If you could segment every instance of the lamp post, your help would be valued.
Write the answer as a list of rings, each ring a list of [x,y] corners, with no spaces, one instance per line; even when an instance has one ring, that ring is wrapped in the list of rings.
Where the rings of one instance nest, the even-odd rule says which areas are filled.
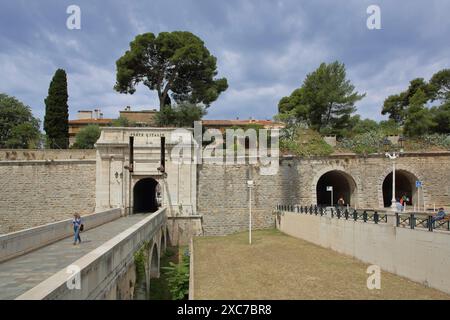
[[[251,246],[252,242],[252,189],[254,185],[254,181],[252,180],[248,180],[247,183],[247,185],[249,189],[249,243]]]
[[[385,138],[383,143],[385,148],[385,156],[391,160],[392,160],[393,165],[392,174],[392,191],[391,208],[396,211],[396,194],[395,190],[396,184],[396,159],[400,157],[401,153],[403,153],[403,146],[404,138],[400,137],[398,141],[398,144],[400,148],[399,152],[396,152],[394,148],[394,150],[390,151],[392,145],[391,141],[387,138]]]

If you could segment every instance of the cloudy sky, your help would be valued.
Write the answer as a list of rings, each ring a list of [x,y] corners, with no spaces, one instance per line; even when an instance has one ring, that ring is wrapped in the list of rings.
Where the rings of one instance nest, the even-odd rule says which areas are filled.
[[[15,96],[32,108],[35,115],[42,119],[44,114],[44,100],[53,74],[57,68],[64,68],[68,74],[70,115],[75,118],[77,110],[101,108],[106,117],[118,117],[118,110],[129,104],[135,109],[157,108],[158,100],[154,93],[141,85],[134,95],[118,94],[113,89],[115,78],[115,62],[127,49],[131,40],[139,33],[184,30],[190,31],[202,38],[208,48],[218,59],[219,76],[228,78],[229,88],[210,108],[207,118],[214,119],[254,118],[269,119],[276,113],[279,99],[301,85],[306,75],[314,70],[322,62],[340,61],[346,64],[348,76],[359,92],[367,92],[367,97],[358,104],[358,112],[364,117],[381,119],[380,110],[384,98],[405,88],[410,80],[416,77],[430,78],[433,73],[441,69],[450,67],[450,18],[450,1],[446,0],[262,0],[148,0],[144,1],[56,0],[0,0],[0,91]],[[367,6],[377,4],[381,9],[381,30],[369,30],[366,26]],[[70,30],[66,28],[67,7],[74,4],[81,8],[81,30]]]

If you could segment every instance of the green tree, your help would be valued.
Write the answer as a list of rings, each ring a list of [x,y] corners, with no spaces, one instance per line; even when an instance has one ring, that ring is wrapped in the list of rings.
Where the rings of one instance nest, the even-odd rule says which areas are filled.
[[[47,99],[45,99],[46,111],[44,121],[44,130],[45,130],[50,148],[67,149],[69,145],[68,122],[69,114],[67,100],[68,102],[67,81],[66,72],[62,69],[58,69],[55,73],[49,87]]]
[[[446,134],[450,134],[450,101],[448,102],[443,104],[443,105],[431,108],[431,112],[433,119],[434,125],[433,130],[435,133]]]
[[[40,141],[39,120],[33,117],[30,107],[25,105],[14,97],[3,94],[0,93],[0,148],[34,148],[38,147]]]
[[[170,126],[181,127],[193,127],[194,121],[200,120],[206,113],[205,109],[201,106],[188,103],[183,103],[173,106],[163,106],[161,110],[156,114],[155,121],[158,126],[166,127]]]
[[[346,77],[345,65],[336,61],[330,64],[323,63],[313,72],[308,74],[301,88],[295,90],[289,97],[285,97],[280,100],[279,109],[280,113],[294,111],[299,121],[304,121],[310,126],[320,132],[325,133],[335,133],[349,125],[351,114],[356,111],[355,103],[363,98],[366,95],[355,92],[355,88]]]
[[[351,136],[366,133],[364,132],[374,131],[378,129],[379,128],[379,124],[375,121],[371,119],[361,119],[360,115],[356,115],[352,117],[351,116],[349,128],[346,131],[346,132],[345,136]]]
[[[429,84],[432,95],[432,100],[441,100],[445,102],[450,102],[450,69],[444,69],[434,74],[430,80]]]
[[[97,125],[89,125],[84,128],[80,130],[76,136],[76,140],[72,148],[75,149],[93,149],[95,144],[99,138],[101,133],[100,127]]]
[[[115,127],[135,127],[137,126],[135,122],[131,121],[127,118],[123,116],[121,116],[118,118],[113,120],[112,122],[112,126]]]
[[[394,120],[392,119],[388,119],[390,120],[386,120],[380,121],[379,126],[380,130],[382,131],[384,135],[399,135],[401,132],[401,128],[399,124]]]
[[[202,103],[207,107],[218,98],[221,92],[225,91],[228,86],[226,78],[214,79],[217,74],[216,58],[208,51],[202,40],[190,32],[176,31],[172,32],[163,32],[156,36],[152,33],[145,33],[137,36],[130,44],[130,48],[116,63],[117,69],[115,90],[121,93],[134,94],[137,84],[142,83],[151,90],[157,90],[161,111],[165,105],[170,104],[169,94],[171,93],[176,102],[187,101],[194,104]]]
[[[388,114],[390,119],[394,120],[400,124],[404,124],[410,104],[410,100],[415,94],[419,90],[423,91],[427,99],[427,101],[433,97],[433,90],[431,86],[422,78],[416,78],[410,82],[409,86],[407,90],[398,94],[389,96],[384,102],[382,110],[382,115]]]
[[[420,88],[411,98],[407,116],[404,127],[405,134],[411,137],[415,137],[423,135],[430,132],[431,128],[435,125],[433,121],[431,112],[425,105],[428,100],[428,97],[425,92]]]

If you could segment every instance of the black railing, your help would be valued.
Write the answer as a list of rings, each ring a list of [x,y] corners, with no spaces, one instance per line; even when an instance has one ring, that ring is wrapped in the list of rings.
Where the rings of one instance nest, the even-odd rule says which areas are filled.
[[[403,227],[413,229],[419,228],[423,229],[427,229],[432,232],[433,230],[437,230],[450,231],[450,220],[446,219],[438,220],[433,221],[433,216],[429,215],[410,213],[411,214],[400,213],[396,213],[396,227]]]
[[[276,206],[277,211],[281,211],[292,212],[302,214],[321,216],[328,216],[332,218],[366,222],[364,223],[371,222],[375,224],[383,223],[387,223],[388,219],[388,213],[375,210],[363,209],[357,210],[353,208],[332,207],[328,207],[313,205],[308,206],[294,205],[282,205],[280,204]],[[396,226],[413,229],[426,229],[431,232],[435,230],[450,231],[450,221],[448,218],[434,221],[433,216],[419,213],[399,213],[395,213]]]
[[[380,213],[375,210],[358,210],[351,208],[329,207],[320,206],[314,205],[307,206],[295,205],[282,205],[280,204],[276,206],[277,211],[283,211],[304,214],[320,216],[328,216],[332,218],[368,222],[372,222],[376,224],[381,223],[387,223],[387,213]]]

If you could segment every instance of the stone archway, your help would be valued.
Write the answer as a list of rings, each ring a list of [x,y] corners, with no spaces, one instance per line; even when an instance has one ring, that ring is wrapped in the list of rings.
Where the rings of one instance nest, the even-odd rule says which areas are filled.
[[[350,204],[352,207],[356,207],[357,203],[357,185],[355,181],[351,175],[342,170],[336,169],[332,170],[329,170],[321,174],[316,181],[314,185],[315,191],[316,204],[320,205],[324,205],[328,206],[332,204],[331,201],[331,192],[327,191],[327,187],[329,186],[333,187],[333,205],[336,205],[340,197],[344,198],[346,204]]]
[[[167,248],[167,241],[165,229],[164,227],[162,230],[161,228],[161,237],[160,242],[161,252],[165,252]]]
[[[414,206],[418,207],[418,205],[423,206],[423,194],[418,195],[417,189],[415,185],[416,181],[421,180],[415,174],[407,170],[403,169],[396,169],[396,178],[395,191],[396,199],[399,200],[402,196],[406,195],[409,200],[406,204],[408,206]],[[384,178],[381,186],[382,190],[382,202],[384,207],[390,207],[392,200],[392,184],[393,174],[391,169],[390,172],[384,175]]]
[[[158,247],[155,242],[153,246],[149,256],[149,262],[150,278],[159,278],[160,274],[160,261]]]
[[[159,206],[158,201],[157,195],[160,189],[158,181],[152,178],[143,178],[138,181],[134,186],[133,191],[133,213],[151,213],[157,211]]]

